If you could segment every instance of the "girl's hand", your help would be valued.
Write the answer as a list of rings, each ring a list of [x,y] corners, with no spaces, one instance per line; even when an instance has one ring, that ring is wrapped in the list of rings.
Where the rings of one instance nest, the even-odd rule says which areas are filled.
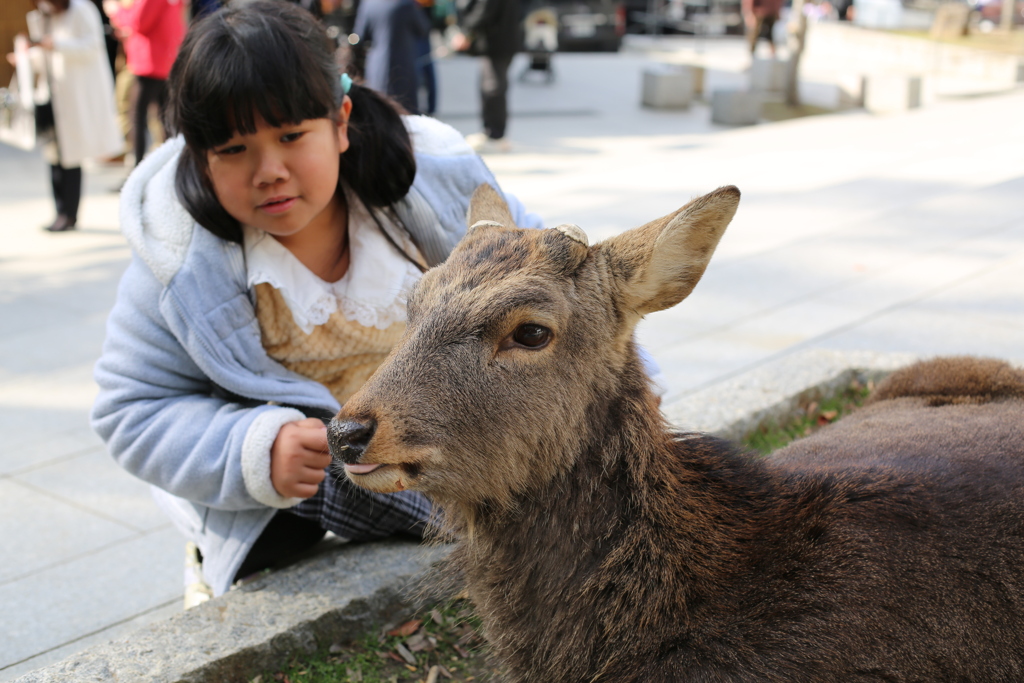
[[[271,482],[277,492],[284,497],[308,498],[314,495],[326,475],[324,470],[331,464],[331,458],[328,448],[326,427],[322,421],[316,418],[307,418],[302,420],[287,423],[281,427],[271,449]]]
[[[451,37],[450,42],[450,46],[452,50],[459,52],[465,51],[469,49],[471,45],[471,42],[466,35],[461,32],[456,32]]]

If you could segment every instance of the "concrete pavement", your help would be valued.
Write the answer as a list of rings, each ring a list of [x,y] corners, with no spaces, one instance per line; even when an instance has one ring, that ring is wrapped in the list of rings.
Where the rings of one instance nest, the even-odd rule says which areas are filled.
[[[979,99],[943,100],[909,114],[878,118],[859,111],[739,129],[712,126],[704,104],[679,113],[640,109],[640,73],[649,60],[643,53],[624,52],[617,55],[555,55],[556,83],[516,83],[512,91],[511,154],[486,158],[503,185],[549,223],[576,222],[596,241],[674,210],[691,197],[728,183],[743,190],[741,207],[701,284],[687,301],[642,323],[638,334],[668,374],[673,400],[807,348],[991,355],[1024,360],[1024,133],[1017,124],[1024,99],[1021,92]],[[80,231],[52,236],[38,229],[52,218],[44,165],[37,155],[0,148],[0,433],[0,536],[7,551],[0,565],[0,680],[6,680],[181,609],[183,541],[155,509],[145,487],[117,468],[86,425],[95,388],[90,377],[118,279],[129,253],[117,230],[117,196],[109,191],[124,174],[119,169],[88,172]],[[474,61],[460,57],[440,63],[442,118],[466,133],[477,130]],[[712,87],[743,83],[741,42],[711,44],[718,68],[709,75]]]

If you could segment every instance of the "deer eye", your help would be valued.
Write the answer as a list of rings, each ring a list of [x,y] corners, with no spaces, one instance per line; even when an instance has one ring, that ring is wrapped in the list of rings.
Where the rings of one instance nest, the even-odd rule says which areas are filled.
[[[543,348],[550,341],[551,333],[549,329],[539,325],[531,323],[527,323],[519,326],[512,335],[513,342],[526,348],[535,349]]]

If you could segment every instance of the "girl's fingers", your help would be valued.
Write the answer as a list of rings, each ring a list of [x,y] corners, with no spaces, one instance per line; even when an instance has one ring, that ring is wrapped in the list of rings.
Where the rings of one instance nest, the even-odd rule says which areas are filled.
[[[328,447],[326,426],[321,421],[314,418],[312,419],[315,424],[302,424],[310,421],[306,420],[299,423],[302,427],[299,437],[299,442],[301,446],[309,450],[324,453],[328,453]]]
[[[319,485],[326,477],[326,473],[323,468],[305,467],[299,475],[298,480],[303,484],[309,484],[315,487]]]
[[[295,483],[291,488],[291,492],[285,495],[289,497],[305,498],[309,498],[316,494],[319,487],[317,484]]]
[[[308,451],[304,462],[305,466],[315,468],[324,469],[330,466],[332,462],[332,458],[330,454],[326,452],[312,451]]]

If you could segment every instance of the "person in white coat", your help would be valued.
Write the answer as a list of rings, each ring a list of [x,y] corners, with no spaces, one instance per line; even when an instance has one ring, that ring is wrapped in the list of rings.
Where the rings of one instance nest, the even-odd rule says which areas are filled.
[[[32,40],[31,52],[33,68],[39,75],[40,86],[36,92],[36,105],[45,113],[49,103],[52,116],[37,116],[37,134],[43,143],[44,155],[51,167],[51,178],[57,214],[55,221],[44,229],[53,232],[72,230],[76,226],[82,186],[81,164],[85,159],[112,156],[122,151],[123,140],[117,125],[112,76],[107,62],[102,21],[99,12],[90,0],[35,0],[36,10],[28,13],[27,20]]]

